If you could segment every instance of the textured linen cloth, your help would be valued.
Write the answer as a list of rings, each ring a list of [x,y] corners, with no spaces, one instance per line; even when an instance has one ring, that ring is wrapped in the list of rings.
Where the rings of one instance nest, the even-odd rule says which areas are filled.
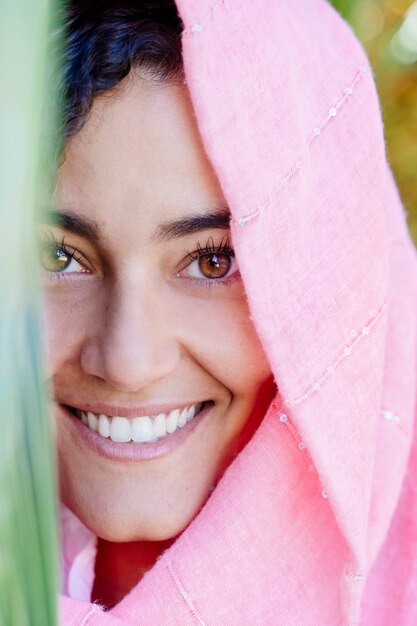
[[[183,48],[186,78],[204,144],[232,212],[232,237],[255,325],[271,364],[279,391],[254,437],[228,469],[200,513],[133,590],[108,613],[84,598],[61,597],[61,624],[90,626],[171,625],[410,626],[417,624],[417,452],[413,437],[417,382],[417,258],[407,230],[404,212],[386,158],[382,121],[373,76],[365,54],[348,27],[324,0],[205,0],[177,0],[184,23]]]

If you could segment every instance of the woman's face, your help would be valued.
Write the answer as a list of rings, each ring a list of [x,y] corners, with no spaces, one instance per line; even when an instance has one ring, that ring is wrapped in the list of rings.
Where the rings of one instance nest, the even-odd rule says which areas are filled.
[[[62,499],[94,533],[109,541],[158,540],[175,536],[191,521],[210,493],[211,487],[257,425],[272,397],[273,387],[269,366],[252,325],[237,265],[232,253],[225,199],[202,148],[186,87],[167,83],[149,84],[138,76],[130,76],[117,90],[96,99],[86,125],[68,143],[55,194],[55,207],[42,227],[42,259],[47,367],[54,397],[54,419]]]

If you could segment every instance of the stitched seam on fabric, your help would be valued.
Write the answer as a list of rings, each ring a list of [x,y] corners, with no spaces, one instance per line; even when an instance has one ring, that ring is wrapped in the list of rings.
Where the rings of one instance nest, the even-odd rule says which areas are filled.
[[[198,24],[194,24],[183,29],[183,34],[190,34],[194,35],[196,31],[192,31],[194,26],[200,26],[203,30],[207,23],[211,19],[214,12],[219,6],[225,4],[225,0],[216,0],[210,7],[209,12],[206,13],[202,19]]]
[[[406,436],[408,437],[410,433],[403,427],[401,419],[395,412],[389,409],[383,407],[381,410],[381,415],[384,419],[384,421],[395,426],[399,430]]]
[[[365,325],[360,332],[357,333],[350,344],[345,345],[343,349],[334,360],[303,392],[291,400],[287,399],[283,400],[281,409],[275,406],[276,410],[279,411],[278,419],[286,424],[286,420],[280,420],[281,417],[287,418],[283,407],[290,408],[293,406],[298,406],[303,402],[311,395],[319,391],[321,387],[330,377],[335,371],[340,363],[350,356],[351,352],[364,338],[368,336],[381,317],[387,306],[386,298],[380,307]]]
[[[195,606],[193,601],[190,596],[186,591],[174,571],[171,563],[167,557],[163,557],[163,562],[164,560],[166,566],[175,585],[178,590],[181,597],[183,599],[195,621],[201,626],[206,626],[205,623],[199,614]]]
[[[343,95],[339,99],[336,104],[329,108],[327,116],[323,119],[321,123],[313,129],[306,143],[307,149],[317,139],[328,124],[330,120],[334,118],[345,103],[354,94],[354,88],[358,82],[368,70],[363,64],[357,71],[352,81],[349,86],[345,87]],[[301,155],[295,162],[268,198],[259,204],[255,210],[238,218],[232,218],[232,222],[237,223],[241,226],[245,226],[256,221],[261,214],[268,208],[271,202],[277,195],[281,189],[301,167],[304,158]],[[330,111],[335,111],[336,113],[332,115]]]
[[[85,626],[87,625],[90,618],[97,613],[97,612],[100,607],[97,605],[93,605],[91,609],[89,611],[84,617],[80,624],[80,626]]]

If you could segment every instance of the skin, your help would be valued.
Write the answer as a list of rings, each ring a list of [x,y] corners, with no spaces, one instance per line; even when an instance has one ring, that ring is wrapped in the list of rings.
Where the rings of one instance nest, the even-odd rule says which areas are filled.
[[[225,468],[252,435],[275,392],[270,368],[251,322],[237,263],[232,256],[222,255],[222,267],[229,268],[223,280],[205,277],[198,260],[192,261],[187,255],[210,242],[218,247],[230,234],[226,228],[211,228],[161,242],[154,236],[160,224],[182,217],[210,213],[226,205],[222,192],[202,147],[187,90],[182,84],[146,82],[136,71],[111,92],[96,99],[86,125],[68,142],[55,193],[56,210],[93,221],[99,237],[91,240],[54,224],[42,225],[42,239],[56,239],[77,255],[62,272],[52,272],[50,247],[42,255],[43,270],[46,361],[54,399],[54,425],[58,456],[61,499],[99,538],[94,597],[110,607],[122,598],[200,510]],[[130,463],[105,459],[87,447],[65,419],[61,407],[89,401],[128,406],[168,403],[173,408],[204,400],[215,402],[209,413],[181,447],[158,459]]]

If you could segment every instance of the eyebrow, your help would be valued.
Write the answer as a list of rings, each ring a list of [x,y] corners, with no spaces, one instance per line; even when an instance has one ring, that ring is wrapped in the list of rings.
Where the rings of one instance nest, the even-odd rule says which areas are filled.
[[[69,211],[60,211],[48,210],[42,213],[42,221],[47,224],[54,225],[68,231],[94,242],[98,242],[100,238],[98,225],[93,221],[85,217],[79,216]]]
[[[228,207],[220,207],[211,212],[200,214],[196,214],[173,220],[162,223],[156,230],[153,239],[160,242],[164,242],[173,239],[179,238],[201,231],[212,229],[229,229],[231,216],[230,211]]]
[[[191,215],[170,221],[164,222],[157,227],[152,239],[158,242],[163,242],[183,237],[198,232],[211,229],[229,229],[231,216],[230,211],[227,207],[220,207],[211,212]],[[43,213],[42,218],[43,223],[54,225],[96,243],[100,241],[99,226],[92,220],[75,214],[69,211],[64,211],[48,210]]]

